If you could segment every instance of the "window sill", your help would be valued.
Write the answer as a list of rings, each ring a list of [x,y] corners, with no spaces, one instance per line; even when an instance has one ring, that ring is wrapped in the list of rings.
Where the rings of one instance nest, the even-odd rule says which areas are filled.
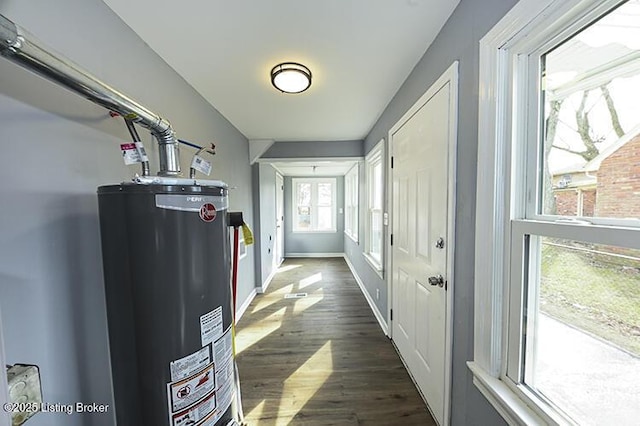
[[[359,244],[358,238],[350,233],[346,231],[344,231],[344,234],[354,242],[354,243]]]
[[[471,371],[473,375],[473,383],[487,400],[505,420],[510,425],[545,425],[549,424],[539,416],[514,392],[501,380],[492,376],[475,362],[467,362],[468,367]]]
[[[382,279],[384,279],[383,274],[383,269],[381,264],[375,259],[370,255],[367,253],[363,253],[363,255],[368,264],[371,266],[378,276]]]

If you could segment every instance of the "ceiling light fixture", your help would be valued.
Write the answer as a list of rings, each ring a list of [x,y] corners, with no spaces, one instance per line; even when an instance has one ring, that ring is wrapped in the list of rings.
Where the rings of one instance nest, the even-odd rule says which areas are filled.
[[[293,94],[303,92],[310,87],[312,75],[310,69],[301,64],[293,62],[285,62],[277,65],[271,70],[271,81],[274,87],[284,93],[289,93]]]

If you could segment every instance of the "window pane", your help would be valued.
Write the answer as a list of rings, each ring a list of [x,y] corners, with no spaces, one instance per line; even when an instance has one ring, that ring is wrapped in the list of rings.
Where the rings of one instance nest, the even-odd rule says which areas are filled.
[[[318,205],[323,206],[328,206],[332,205],[332,183],[318,183]]]
[[[371,210],[371,236],[370,255],[379,262],[381,263],[382,241],[382,212],[379,210]]]
[[[311,230],[311,211],[310,207],[298,206],[297,224],[297,228],[301,230]]]
[[[640,48],[640,1],[634,0],[626,3],[542,56],[543,116],[544,140],[542,151],[540,211],[546,214],[572,216],[622,218],[640,218],[640,103],[634,94],[640,93],[640,69],[637,58]]]
[[[373,184],[372,195],[372,203],[371,207],[378,209],[382,208],[382,165],[380,161],[373,166],[373,176],[372,180]]]
[[[298,205],[307,206],[311,205],[311,183],[298,183]]]
[[[580,424],[589,425],[634,425],[640,417],[640,251],[616,247],[543,237],[535,237],[530,244],[530,271],[532,271],[526,319],[527,321],[525,371],[525,383]]]
[[[330,230],[333,228],[332,223],[332,213],[333,207],[318,207],[318,223],[317,230]]]

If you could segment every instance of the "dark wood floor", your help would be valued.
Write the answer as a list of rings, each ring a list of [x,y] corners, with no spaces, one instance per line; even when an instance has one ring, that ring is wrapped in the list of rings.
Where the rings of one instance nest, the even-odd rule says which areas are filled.
[[[250,425],[435,425],[390,341],[382,332],[344,260],[336,259],[286,259],[273,280],[266,294],[257,296],[238,324],[236,344],[245,420]],[[308,292],[308,297],[296,299],[284,299],[285,294]]]

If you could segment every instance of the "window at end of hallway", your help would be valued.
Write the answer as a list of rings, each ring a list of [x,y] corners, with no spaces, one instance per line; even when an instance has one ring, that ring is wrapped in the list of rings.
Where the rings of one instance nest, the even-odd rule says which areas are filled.
[[[293,232],[336,232],[336,178],[294,178],[292,180],[293,192]]]
[[[345,234],[351,238],[356,244],[359,240],[359,222],[358,218],[359,212],[359,164],[355,164],[345,176]]]
[[[383,209],[384,187],[384,170],[383,166],[384,148],[384,140],[381,140],[371,151],[365,158],[366,168],[367,200],[367,211],[365,229],[365,257],[378,273],[381,273],[383,269]]]

